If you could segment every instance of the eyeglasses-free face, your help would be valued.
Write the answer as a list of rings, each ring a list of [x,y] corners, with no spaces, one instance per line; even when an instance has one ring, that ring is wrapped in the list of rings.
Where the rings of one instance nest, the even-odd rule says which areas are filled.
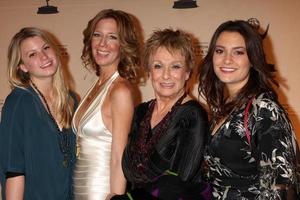
[[[111,18],[105,18],[107,19],[102,19],[98,22],[96,26],[93,34],[91,43],[93,55],[96,63],[101,67],[103,67],[112,66],[117,67],[120,61],[120,42],[119,40],[117,24],[115,20]]]
[[[153,54],[151,58],[149,73],[155,95],[162,98],[176,98],[180,96],[185,92],[185,88],[186,82],[189,78],[190,72],[186,65],[185,57],[181,53],[179,50],[171,53],[164,47],[159,47]]]
[[[250,67],[250,63],[248,57],[246,48],[245,41],[242,35],[237,32],[230,32],[224,31],[226,32],[221,33],[218,39],[217,38],[216,46],[214,51],[213,60],[214,71],[216,75],[226,86],[228,88],[229,92],[233,94],[243,87],[247,82],[249,78]]]
[[[22,41],[20,46],[21,56],[22,63],[19,65],[20,69],[26,73],[28,72],[30,75],[31,80],[35,82],[39,79],[52,78],[56,72],[58,67],[58,59],[56,54],[53,48],[48,44],[40,37],[38,36],[33,36],[35,37],[30,37]]]

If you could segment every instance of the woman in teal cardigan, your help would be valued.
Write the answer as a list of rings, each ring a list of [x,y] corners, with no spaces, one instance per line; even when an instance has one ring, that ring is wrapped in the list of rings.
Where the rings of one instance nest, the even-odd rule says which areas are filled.
[[[2,190],[3,198],[8,200],[13,199],[38,200],[42,199],[47,200],[55,200],[59,199],[64,200],[72,198],[72,190],[71,175],[73,166],[75,159],[75,136],[70,127],[70,123],[76,104],[75,96],[70,92],[63,78],[61,63],[57,46],[49,33],[43,30],[31,27],[27,27],[20,30],[12,39],[8,49],[8,75],[10,84],[13,89],[6,99],[2,111],[0,127],[0,169]]]

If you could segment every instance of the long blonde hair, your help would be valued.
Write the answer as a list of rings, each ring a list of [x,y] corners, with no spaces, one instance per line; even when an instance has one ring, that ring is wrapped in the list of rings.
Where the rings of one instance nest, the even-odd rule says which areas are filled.
[[[54,38],[51,34],[44,30],[34,27],[26,27],[21,29],[18,33],[16,33],[12,39],[8,48],[8,55],[7,53],[8,61],[8,73],[9,81],[11,88],[19,87],[24,89],[30,87],[30,74],[23,71],[19,67],[22,62],[20,46],[23,41],[28,38],[37,36],[44,40],[55,52],[58,59],[58,67],[57,71],[54,76],[53,86],[54,90],[55,108],[58,112],[59,119],[61,119],[60,124],[65,128],[69,128],[71,123],[71,119],[74,112],[74,99],[70,96],[70,92],[68,87],[64,79],[63,75],[61,62],[60,51],[56,43]]]

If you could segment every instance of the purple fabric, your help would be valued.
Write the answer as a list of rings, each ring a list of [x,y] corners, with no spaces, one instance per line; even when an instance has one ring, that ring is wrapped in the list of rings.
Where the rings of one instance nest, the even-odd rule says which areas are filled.
[[[152,196],[157,197],[159,196],[159,189],[157,188],[155,189],[151,192]]]
[[[211,200],[212,198],[212,189],[210,184],[208,183],[206,183],[206,186],[205,190],[202,191],[201,194],[204,200]]]
[[[212,198],[212,188],[210,184],[208,183],[204,184],[206,185],[205,189],[201,192],[201,197],[202,195],[203,200],[211,200]],[[152,196],[158,198],[159,196],[159,189],[157,188],[155,189],[153,189],[151,193]],[[178,200],[184,200],[183,198],[179,198]]]

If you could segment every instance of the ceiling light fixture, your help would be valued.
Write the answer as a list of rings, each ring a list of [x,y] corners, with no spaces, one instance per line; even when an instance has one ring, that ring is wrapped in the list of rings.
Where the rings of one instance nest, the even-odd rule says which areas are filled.
[[[174,3],[173,8],[178,9],[194,8],[198,7],[196,1],[197,0],[176,0],[178,1],[174,1]]]
[[[54,6],[49,6],[48,1],[50,0],[46,0],[46,4],[48,5],[40,7],[39,6],[37,13],[38,14],[54,14],[60,12],[56,9],[58,8]]]

